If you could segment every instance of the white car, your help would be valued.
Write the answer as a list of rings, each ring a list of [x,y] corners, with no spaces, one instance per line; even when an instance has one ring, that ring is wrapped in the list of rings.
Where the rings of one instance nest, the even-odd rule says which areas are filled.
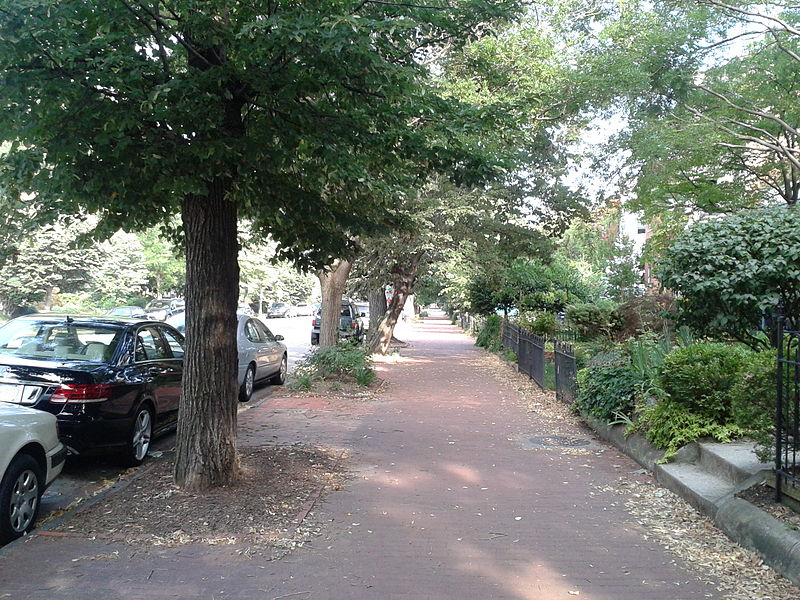
[[[47,412],[0,402],[0,544],[4,544],[25,534],[33,528],[39,508],[41,498],[45,489],[62,471],[67,451],[59,440],[55,416]]]

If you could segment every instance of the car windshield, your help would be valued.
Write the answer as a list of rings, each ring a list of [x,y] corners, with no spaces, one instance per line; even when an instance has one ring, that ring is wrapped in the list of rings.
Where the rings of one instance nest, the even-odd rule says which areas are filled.
[[[155,310],[159,309],[168,308],[170,304],[169,301],[159,300],[161,301],[154,301],[150,302],[147,306],[147,310]]]
[[[0,356],[11,356],[38,360],[95,362],[100,363],[107,362],[113,354],[122,334],[121,329],[104,325],[64,322],[45,321],[24,319],[10,322],[0,328]]]
[[[279,309],[284,307],[285,305],[285,303],[276,303],[272,305],[273,310],[274,309]]]

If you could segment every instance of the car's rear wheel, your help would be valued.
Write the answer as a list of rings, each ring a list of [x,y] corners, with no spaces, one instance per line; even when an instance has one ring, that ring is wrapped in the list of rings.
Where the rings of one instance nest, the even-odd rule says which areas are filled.
[[[153,416],[152,409],[146,404],[140,406],[133,421],[126,448],[123,455],[123,460],[126,466],[140,466],[144,461],[148,452],[152,438],[153,424]]]
[[[287,374],[288,367],[287,356],[283,355],[279,371],[270,379],[270,383],[277,385],[282,385],[285,383]]]
[[[253,393],[255,382],[255,368],[251,363],[248,367],[242,384],[239,391],[239,402],[245,402],[249,401]]]
[[[17,538],[28,532],[33,528],[39,508],[40,500],[44,487],[43,476],[39,465],[34,458],[26,454],[18,454],[10,463],[5,475],[0,483],[0,543],[5,543]]]

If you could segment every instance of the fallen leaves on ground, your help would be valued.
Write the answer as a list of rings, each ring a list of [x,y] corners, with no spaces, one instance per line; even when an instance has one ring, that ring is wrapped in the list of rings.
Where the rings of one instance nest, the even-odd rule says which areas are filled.
[[[219,545],[245,542],[251,546],[287,550],[300,546],[310,537],[320,532],[320,527],[305,516],[323,492],[340,486],[344,478],[338,455],[329,451],[291,446],[270,446],[262,448],[241,448],[242,477],[235,485],[217,488],[201,493],[186,492],[172,484],[172,460],[164,460],[122,489],[79,512],[57,531],[93,536],[109,536],[133,544],[172,546],[196,543]]]

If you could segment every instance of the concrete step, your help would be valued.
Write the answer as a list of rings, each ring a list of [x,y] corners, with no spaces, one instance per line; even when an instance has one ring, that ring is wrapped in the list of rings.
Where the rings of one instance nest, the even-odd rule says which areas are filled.
[[[699,456],[698,463],[709,472],[726,479],[735,486],[741,485],[758,473],[771,469],[772,465],[760,462],[755,453],[754,448],[755,444],[751,442],[711,443],[702,442],[698,444]]]
[[[734,493],[735,487],[733,483],[725,477],[720,477],[699,464],[678,462],[657,465],[653,472],[660,483],[686,500],[691,504],[706,514],[713,516],[719,506]]]

